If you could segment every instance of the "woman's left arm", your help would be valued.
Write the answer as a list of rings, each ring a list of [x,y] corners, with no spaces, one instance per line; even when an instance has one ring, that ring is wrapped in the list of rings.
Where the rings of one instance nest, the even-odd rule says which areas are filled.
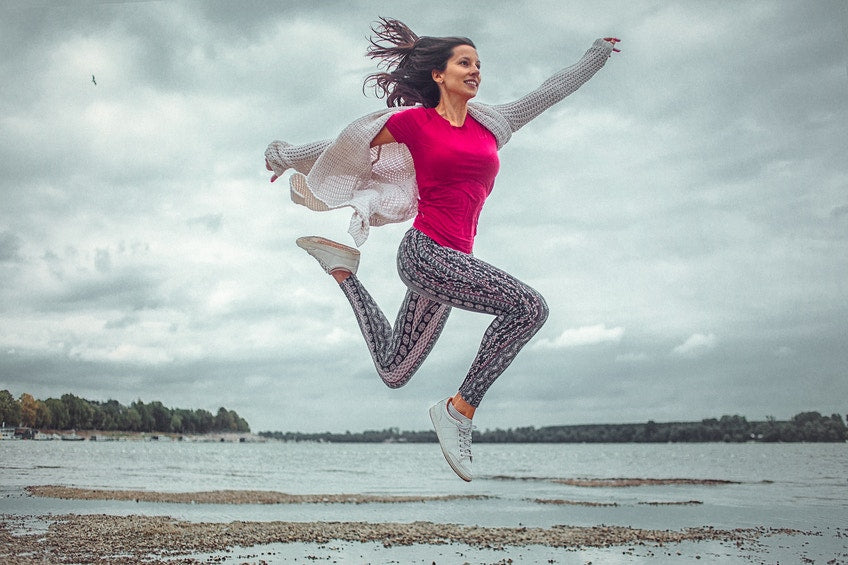
[[[596,40],[591,47],[578,62],[558,72],[546,80],[536,89],[514,102],[491,106],[507,120],[513,132],[518,130],[543,112],[575,91],[592,77],[596,72],[602,68],[612,53],[621,51],[615,45],[621,40],[611,37]]]

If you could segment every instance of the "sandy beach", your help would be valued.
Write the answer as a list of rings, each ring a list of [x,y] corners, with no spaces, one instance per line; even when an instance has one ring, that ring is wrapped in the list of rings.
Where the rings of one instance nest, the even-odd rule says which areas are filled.
[[[195,523],[176,520],[168,517],[88,515],[61,515],[32,517],[3,517],[0,526],[0,560],[4,563],[90,563],[99,562],[120,563],[155,562],[205,563],[196,554],[226,552],[236,547],[247,548],[276,543],[306,542],[324,544],[334,541],[376,542],[385,547],[395,546],[460,544],[473,549],[492,549],[504,551],[521,546],[544,546],[553,548],[626,547],[632,545],[662,547],[674,552],[673,543],[715,541],[743,545],[754,545],[761,537],[776,535],[810,535],[796,530],[760,528],[721,530],[710,528],[689,528],[677,531],[647,530],[613,526],[533,528],[488,528],[426,522],[406,523],[325,522],[257,522]],[[42,526],[33,531],[34,521]]]
[[[755,548],[761,539],[772,536],[805,536],[813,533],[790,529],[761,527],[729,529],[705,527],[674,530],[657,530],[603,525],[588,527],[556,526],[548,528],[514,527],[485,527],[427,522],[399,523],[338,522],[238,521],[224,523],[192,522],[161,516],[77,515],[76,514],[39,516],[2,516],[0,523],[0,560],[4,563],[200,563],[217,562],[235,548],[251,548],[279,544],[329,544],[333,542],[371,543],[383,548],[399,546],[460,546],[469,550],[496,550],[510,556],[510,550],[529,546],[572,549],[621,547],[625,550],[634,546],[660,548],[669,556],[675,553],[674,546],[689,542],[718,542],[735,546]],[[30,496],[86,500],[107,500],[234,504],[348,504],[425,502],[445,497],[313,495],[294,495],[278,492],[240,491],[228,490],[188,493],[87,489],[58,486],[41,486],[26,488]],[[254,563],[274,562],[270,557],[257,558]],[[371,550],[371,558],[378,563],[382,559]]]
[[[239,490],[225,490],[190,492],[161,492],[137,490],[89,489],[52,485],[26,487],[25,491],[34,496],[78,500],[109,500],[199,504],[300,504],[319,503],[342,504],[387,503],[402,503],[459,500],[478,500],[488,498],[483,495],[409,496],[387,496],[352,494],[293,494],[271,491]]]

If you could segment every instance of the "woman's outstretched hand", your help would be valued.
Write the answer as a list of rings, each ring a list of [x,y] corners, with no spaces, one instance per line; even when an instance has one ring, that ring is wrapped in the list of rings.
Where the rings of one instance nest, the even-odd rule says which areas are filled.
[[[613,52],[620,52],[620,49],[616,48],[615,45],[621,41],[620,39],[613,37],[607,37],[603,39],[613,45]]]
[[[277,181],[278,176],[275,172],[271,177],[269,181],[273,183],[276,179]],[[267,159],[266,158],[265,166],[266,164],[266,169],[269,171],[273,171],[273,170],[269,163]]]

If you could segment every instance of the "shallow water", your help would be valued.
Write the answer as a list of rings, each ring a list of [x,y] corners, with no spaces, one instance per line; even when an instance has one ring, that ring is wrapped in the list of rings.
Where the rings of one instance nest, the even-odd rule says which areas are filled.
[[[675,529],[706,526],[729,529],[761,526],[798,529],[819,534],[780,541],[783,553],[789,543],[793,557],[812,556],[846,559],[845,537],[848,513],[848,445],[844,444],[481,444],[475,445],[475,480],[468,485],[455,477],[445,463],[436,444],[203,443],[170,442],[64,442],[0,441],[0,514],[32,515],[85,513],[166,515],[190,521],[343,521],[398,522],[425,521],[486,526],[620,525],[652,529]],[[389,504],[292,504],[270,505],[174,504],[138,502],[62,500],[30,497],[23,490],[24,486],[48,484],[82,487],[176,492],[219,490],[269,490],[297,494],[456,495],[487,495],[485,499]],[[734,483],[717,485],[688,484],[629,487],[582,487],[559,484],[550,479],[619,478],[718,479]],[[536,499],[599,503],[605,506],[541,504]],[[416,549],[395,549],[411,560]],[[625,563],[638,562],[638,555],[625,556]],[[352,546],[348,548],[352,556],[360,549]]]

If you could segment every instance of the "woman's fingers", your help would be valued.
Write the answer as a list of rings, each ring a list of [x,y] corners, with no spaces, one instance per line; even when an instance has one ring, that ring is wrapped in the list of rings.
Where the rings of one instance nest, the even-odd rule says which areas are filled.
[[[267,159],[265,161],[266,169],[269,171],[273,171],[273,169]],[[272,183],[279,178],[277,174],[275,172],[270,179],[271,184]]]
[[[615,47],[616,43],[622,41],[618,38],[614,37],[607,37],[603,39],[613,45],[613,51],[616,52],[620,52],[620,49],[619,49]]]

